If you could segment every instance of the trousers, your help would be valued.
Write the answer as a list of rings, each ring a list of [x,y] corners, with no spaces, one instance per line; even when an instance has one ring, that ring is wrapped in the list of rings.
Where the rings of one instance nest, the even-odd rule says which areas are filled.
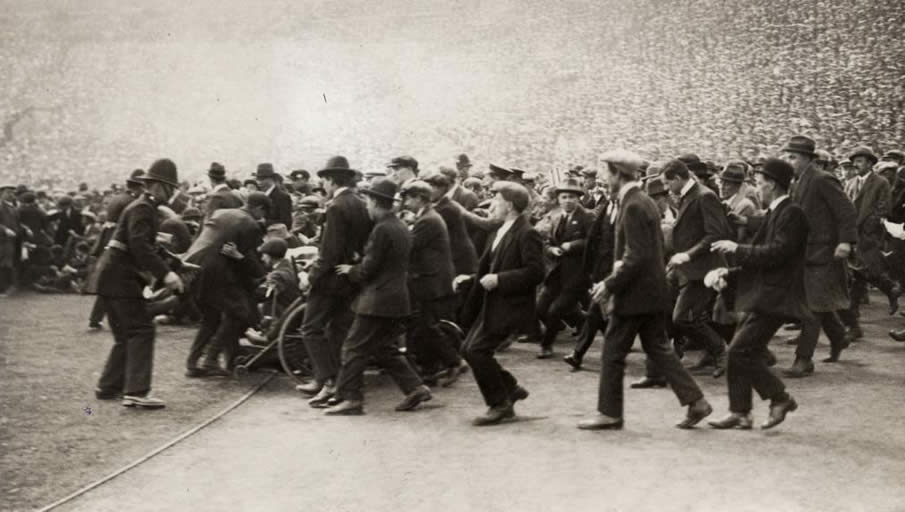
[[[771,338],[784,323],[783,319],[751,312],[742,319],[729,346],[728,353],[727,378],[729,394],[729,408],[731,412],[748,413],[752,408],[752,388],[763,400],[780,398],[785,392],[784,384],[767,365],[767,347]]]
[[[103,297],[103,310],[107,312],[114,342],[98,383],[98,388],[105,392],[121,392],[125,395],[143,396],[150,392],[152,379],[155,331],[153,321],[147,310],[145,300],[138,298],[113,298]]]
[[[517,381],[514,376],[501,366],[494,356],[496,349],[506,340],[507,336],[489,333],[484,330],[484,312],[482,311],[478,316],[468,334],[463,346],[463,355],[471,368],[485,402],[490,407],[500,405],[510,399],[517,386]]]
[[[335,295],[312,292],[307,299],[304,319],[302,323],[301,332],[303,342],[310,357],[316,380],[323,382],[336,377],[341,364],[341,352],[343,344],[349,332],[354,316],[350,309],[352,300],[352,296],[342,295]]]

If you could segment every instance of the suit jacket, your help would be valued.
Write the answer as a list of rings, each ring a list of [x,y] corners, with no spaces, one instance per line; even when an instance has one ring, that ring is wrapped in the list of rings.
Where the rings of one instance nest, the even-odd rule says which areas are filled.
[[[266,220],[265,225],[268,226],[279,223],[284,224],[288,229],[292,227],[292,200],[290,195],[278,186],[274,186],[269,195],[272,203],[271,207],[266,216]]]
[[[665,272],[660,212],[655,202],[635,186],[627,192],[622,200],[615,222],[615,232],[614,265],[612,273],[604,281],[610,297],[609,308],[613,313],[620,315],[632,315],[664,313],[671,309],[671,298],[667,288]]]
[[[74,208],[70,208],[67,210],[61,210],[53,214],[48,215],[50,220],[58,222],[56,232],[54,238],[54,243],[58,245],[64,246],[70,237],[69,232],[71,230],[80,235],[82,234],[84,230],[80,211]]]
[[[225,187],[218,190],[210,195],[206,208],[205,219],[208,219],[216,211],[220,209],[231,208],[241,208],[243,204],[241,199],[235,194],[232,191],[229,187]],[[289,224],[287,227],[291,227]]]
[[[454,294],[452,286],[454,275],[449,236],[443,218],[429,205],[412,226],[412,243],[408,276],[408,284],[411,301],[427,301],[449,296]]]
[[[361,286],[361,290],[352,305],[352,309],[356,314],[389,318],[403,318],[411,315],[410,298],[408,291],[407,278],[412,243],[411,236],[405,224],[393,214],[388,214],[376,223],[368,238],[361,263],[353,267],[349,274],[351,281]]]
[[[142,292],[148,281],[143,273],[147,273],[160,282],[171,269],[158,253],[156,242],[159,220],[156,201],[146,194],[129,204],[121,216],[111,239],[119,248],[109,247],[105,249],[87,286],[88,292],[108,297],[142,299]]]
[[[608,276],[612,270],[614,255],[615,236],[613,223],[609,211],[610,205],[615,208],[615,203],[606,200],[598,207],[596,217],[588,232],[582,258],[582,267],[592,283],[599,282]]]
[[[183,257],[186,261],[200,265],[201,269],[192,286],[192,292],[198,301],[208,307],[251,322],[257,316],[252,298],[258,279],[265,275],[265,270],[256,250],[262,242],[263,232],[258,222],[244,209],[222,209],[217,211],[205,223],[205,227]],[[245,258],[236,260],[219,253],[225,243],[234,243]]]
[[[571,219],[568,224],[564,223],[566,216],[563,210],[554,219],[551,239],[549,248],[558,247],[569,241],[569,247],[559,258],[553,258],[553,264],[545,279],[545,285],[559,280],[564,290],[577,290],[583,293],[588,287],[588,276],[583,266],[584,249],[586,245],[586,239],[594,220],[593,214],[579,205],[572,214]]]
[[[685,252],[690,256],[691,261],[677,268],[681,276],[688,280],[702,280],[711,269],[726,266],[725,260],[720,254],[709,251],[711,244],[716,241],[733,237],[720,201],[712,191],[699,183],[694,183],[680,202],[677,218],[672,231],[672,244],[676,253]]]
[[[22,231],[19,216],[18,208],[12,204],[4,201],[0,201],[0,268],[8,268],[14,266],[20,259],[18,252],[20,246]],[[8,236],[5,229],[1,228],[8,228],[14,232],[14,236]]]
[[[582,207],[588,210],[594,211],[597,210],[600,205],[607,202],[606,196],[599,187],[592,190],[586,190],[580,201]]]
[[[461,205],[468,211],[474,210],[479,205],[479,200],[475,193],[457,184],[452,196],[452,200]]]
[[[735,305],[736,311],[749,313],[753,312],[788,319],[796,319],[808,316],[804,288],[804,268],[807,249],[808,223],[806,215],[799,205],[787,198],[778,205],[774,211],[768,213],[764,222],[748,244],[740,244],[734,256],[737,266],[732,273],[737,282]]]
[[[478,264],[478,256],[471,238],[468,234],[461,210],[462,206],[452,201],[447,197],[443,197],[434,205],[434,209],[442,218],[447,228],[448,233],[454,271],[455,275],[465,275],[477,272]]]
[[[858,230],[859,250],[863,247],[867,239],[872,239],[871,241],[878,244],[882,242],[885,230],[882,224],[882,218],[886,217],[890,198],[890,187],[886,179],[870,171],[853,202],[857,213],[856,223]]]
[[[325,221],[321,235],[318,257],[309,270],[309,279],[312,293],[322,293],[348,295],[354,294],[355,288],[346,276],[337,276],[334,268],[341,264],[354,264],[359,262],[364,252],[364,247],[373,226],[364,203],[352,189],[345,189],[329,202],[325,214]]]
[[[499,229],[492,231],[479,263],[479,269],[472,282],[463,311],[464,325],[471,325],[479,315],[483,313],[483,325],[486,332],[498,336],[516,333],[531,332],[537,324],[535,299],[537,286],[544,279],[543,244],[540,234],[530,226],[528,219],[524,215],[517,218],[494,250],[492,246]],[[486,291],[479,281],[486,274],[498,274],[498,287],[491,291]]]
[[[833,258],[837,244],[845,242],[853,244],[858,242],[857,227],[857,214],[853,204],[846,195],[839,180],[831,174],[812,168],[805,170],[797,180],[791,196],[801,206],[807,217],[809,225],[807,255],[805,274],[805,291],[808,304],[812,311],[825,312],[849,308],[848,277],[846,262]]]
[[[42,208],[36,204],[25,204],[19,207],[19,220],[22,226],[27,226],[32,232],[31,242],[40,246],[52,246],[49,234],[49,222],[47,214]]]

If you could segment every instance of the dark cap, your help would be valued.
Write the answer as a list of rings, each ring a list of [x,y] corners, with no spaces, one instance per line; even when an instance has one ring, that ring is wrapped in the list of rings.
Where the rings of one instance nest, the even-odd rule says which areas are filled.
[[[306,179],[310,179],[310,174],[307,170],[303,169],[298,169],[290,172],[290,179],[295,180],[301,178],[299,177],[303,177]]]
[[[423,181],[430,185],[442,188],[448,188],[452,186],[453,180],[450,179],[450,177],[440,172],[432,172],[422,177]]]
[[[271,238],[261,246],[259,250],[262,254],[266,254],[274,258],[284,258],[288,249],[288,245],[285,240],[278,238]]]
[[[651,197],[655,197],[668,194],[668,192],[662,180],[657,176],[653,176],[646,181],[646,190],[647,194]]]
[[[463,168],[472,167],[472,164],[467,154],[462,154],[458,155],[456,163],[457,168]]]
[[[127,184],[137,185],[141,186],[145,185],[141,179],[145,173],[143,169],[134,169],[130,174],[129,178],[126,179]]]
[[[734,183],[741,183],[745,181],[747,175],[746,171],[748,167],[746,163],[739,161],[734,161],[727,164],[723,172],[719,174],[720,181]]]
[[[575,194],[579,196],[583,195],[584,191],[580,184],[574,179],[569,178],[555,188],[555,193],[558,195],[562,193],[566,193]]]
[[[246,204],[248,208],[257,207],[263,207],[269,211],[272,206],[272,202],[269,196],[263,192],[257,191],[249,193],[246,199]]]
[[[214,179],[221,180],[225,179],[226,175],[226,171],[224,166],[217,162],[211,162],[208,172],[208,176]]]
[[[387,165],[387,167],[394,168],[406,167],[414,170],[418,170],[418,164],[417,160],[410,156],[400,156],[392,159]]]
[[[404,184],[401,190],[401,196],[411,196],[420,197],[426,200],[430,200],[433,190],[429,184],[421,180],[410,180]]]
[[[850,161],[854,161],[856,157],[864,157],[872,161],[873,164],[876,164],[879,160],[875,153],[867,146],[861,146],[856,148],[849,156]]]
[[[682,161],[687,167],[687,168],[693,172],[697,172],[706,171],[707,167],[706,163],[702,162],[698,156],[693,153],[686,153],[679,156],[678,160]]]
[[[905,163],[905,152],[898,150],[889,150],[883,155],[882,160],[889,160],[898,162],[900,165]]]

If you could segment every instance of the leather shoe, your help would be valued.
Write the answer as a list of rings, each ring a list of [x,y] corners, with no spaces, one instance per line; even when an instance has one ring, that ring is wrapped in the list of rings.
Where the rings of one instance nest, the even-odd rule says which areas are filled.
[[[571,354],[564,356],[563,360],[572,367],[573,371],[580,370],[582,365],[582,360],[574,351]]]
[[[554,355],[553,349],[549,347],[542,347],[540,353],[535,357],[538,359],[549,359],[553,357]]]
[[[850,342],[856,342],[863,338],[864,334],[862,329],[859,324],[854,326],[850,328],[846,334]]]
[[[458,365],[442,371],[435,376],[438,384],[443,387],[450,387],[456,382],[461,375],[468,372],[469,368],[468,364],[464,360],[460,360]]]
[[[694,372],[698,372],[710,369],[714,364],[714,360],[710,353],[705,352],[693,365],[688,368],[689,371]]]
[[[528,398],[529,394],[528,390],[521,386],[517,385],[516,386],[511,395],[510,399],[513,404],[518,401],[523,400]]]
[[[185,376],[189,378],[202,378],[210,376],[210,373],[205,368],[195,367],[191,367],[186,369]]]
[[[630,384],[630,387],[634,389],[662,388],[666,388],[667,384],[666,380],[662,378],[653,378],[645,376],[641,379],[637,381]]]
[[[101,400],[113,400],[121,398],[121,393],[116,391],[104,390],[100,388],[95,388],[95,395],[96,399]]]
[[[905,328],[900,330],[890,330],[888,334],[890,338],[898,342],[905,342]]]
[[[691,429],[702,420],[711,414],[713,410],[709,403],[705,399],[701,399],[690,405],[689,405],[686,417],[676,425],[677,428],[684,429]]]
[[[207,374],[204,376],[221,377],[231,377],[232,375],[229,371],[217,365],[206,365],[201,368]]]
[[[325,408],[329,407],[328,401],[335,396],[336,390],[335,386],[324,385],[318,394],[309,400],[308,403],[312,408]]]
[[[300,392],[312,396],[318,394],[323,387],[323,383],[317,381],[314,379],[306,383],[297,385],[295,389]]]
[[[474,419],[471,423],[475,426],[486,426],[498,424],[506,419],[511,418],[515,416],[514,410],[511,402],[506,401],[496,406],[492,407],[491,406],[485,414]]]
[[[736,428],[744,430],[751,430],[753,423],[753,418],[750,412],[748,413],[730,413],[721,419],[717,420],[708,421],[708,423],[712,428],[719,429],[729,429]]]
[[[431,400],[432,396],[429,388],[425,385],[421,385],[406,396],[400,404],[396,406],[395,411],[410,411],[415,409],[420,404]]]
[[[772,402],[770,408],[769,418],[761,425],[761,429],[769,429],[783,422],[787,414],[796,410],[797,410],[798,406],[797,402],[790,395],[787,400],[779,402]]]
[[[790,378],[802,378],[813,374],[814,370],[814,365],[811,360],[796,358],[796,359],[792,367],[782,370],[783,376]]]
[[[363,402],[359,400],[343,400],[325,410],[324,415],[363,415]]]
[[[613,418],[603,414],[599,414],[596,416],[579,422],[576,428],[583,430],[621,430],[624,425],[624,420],[621,418]]]
[[[121,404],[126,407],[137,407],[151,409],[160,409],[165,407],[166,403],[162,400],[148,395],[142,396],[124,395]]]

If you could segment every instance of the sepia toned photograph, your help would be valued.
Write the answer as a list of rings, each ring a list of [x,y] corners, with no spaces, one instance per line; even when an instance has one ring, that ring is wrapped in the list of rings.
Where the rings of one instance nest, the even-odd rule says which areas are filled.
[[[0,512],[374,512],[425,511],[484,512],[905,512],[905,8],[895,0],[331,0],[0,0]]]

